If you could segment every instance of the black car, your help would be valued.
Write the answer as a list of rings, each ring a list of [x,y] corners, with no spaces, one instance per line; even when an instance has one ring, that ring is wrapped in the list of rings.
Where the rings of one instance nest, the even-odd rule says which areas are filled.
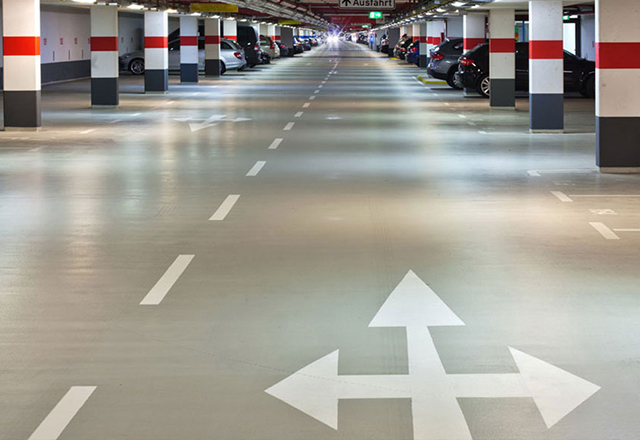
[[[387,36],[386,35],[381,39],[380,44],[380,46],[379,51],[382,53],[387,54],[389,50],[389,40]]]
[[[400,39],[400,40],[395,47],[394,52],[395,57],[401,59],[399,60],[404,60],[407,52],[407,48],[413,43],[412,39],[407,37]]]
[[[461,89],[460,84],[456,82],[455,76],[459,66],[458,60],[463,52],[463,38],[455,38],[446,40],[432,50],[427,67],[427,73],[431,76],[438,79],[445,80],[449,86],[455,89]]]
[[[292,57],[294,54],[293,50],[287,47],[285,44],[279,42],[275,44],[277,44],[280,50],[280,56],[283,57]]]
[[[458,78],[464,87],[473,88],[481,95],[488,97],[490,93],[489,64],[489,44],[485,43],[466,53],[459,59]],[[564,51],[564,91],[576,91],[589,98],[595,98],[595,62],[586,60]],[[516,43],[516,81],[516,91],[527,91],[529,87],[529,43]]]
[[[259,44],[259,35],[255,28],[250,26],[245,26],[237,25],[237,43],[244,49],[247,63],[250,68],[263,63],[263,54]]]

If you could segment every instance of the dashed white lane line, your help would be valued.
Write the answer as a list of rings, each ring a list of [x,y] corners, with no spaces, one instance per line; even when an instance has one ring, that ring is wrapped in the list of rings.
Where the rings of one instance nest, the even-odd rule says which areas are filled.
[[[323,88],[323,86],[321,83],[319,86],[318,84],[318,88]]]
[[[561,201],[564,202],[573,202],[573,200],[568,196],[562,192],[560,191],[551,191],[551,193]]]
[[[279,145],[280,145],[283,140],[282,138],[276,138],[271,144],[268,148],[269,149],[277,149]]]
[[[51,411],[29,438],[29,440],[57,440],[67,426],[86,402],[95,390],[96,386],[73,386]]]
[[[600,222],[590,222],[589,224],[601,234],[605,239],[610,240],[618,240],[621,238],[615,234],[612,230],[602,223]]]
[[[95,129],[89,129],[87,130],[81,131],[80,134],[88,134],[93,132],[97,130]]]
[[[118,123],[122,121],[121,119],[115,119],[117,120],[110,121],[109,124],[114,124]]]
[[[315,100],[316,96],[311,96],[310,95],[309,100]]]
[[[475,127],[477,124],[475,122],[471,121],[467,121],[467,123],[470,127],[471,126]]]
[[[458,117],[462,119],[466,119],[466,116],[462,114],[459,114]]]
[[[141,113],[136,113],[129,115],[132,117],[136,117],[141,115]]]
[[[287,123],[283,130],[286,131],[290,131],[293,127],[295,124],[295,122],[291,122]]]
[[[315,89],[314,94],[318,94],[320,91],[321,90],[316,90]]]
[[[179,255],[172,264],[139,304],[142,305],[157,305],[161,303],[164,298],[178,279],[186,269],[195,256],[193,255]]]
[[[229,195],[214,214],[211,216],[210,221],[220,221],[224,220],[233,207],[239,199],[240,195]]]
[[[308,108],[310,106],[310,102],[309,104],[308,102],[304,104],[303,107],[304,108]]]
[[[247,172],[246,177],[255,177],[262,169],[265,165],[267,161],[257,161],[253,167]]]
[[[301,111],[297,112],[294,116],[294,117],[299,118],[303,115],[304,112]]]
[[[323,80],[322,82],[321,80],[321,84],[326,84],[327,82],[327,80]]]

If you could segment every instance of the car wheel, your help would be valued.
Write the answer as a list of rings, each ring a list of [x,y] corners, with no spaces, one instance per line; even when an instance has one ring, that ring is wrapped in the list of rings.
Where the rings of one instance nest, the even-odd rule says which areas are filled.
[[[456,90],[460,90],[464,88],[458,83],[456,78],[458,77],[456,76],[457,70],[457,66],[453,66],[449,71],[447,77],[447,84],[452,88]]]
[[[490,79],[488,75],[484,73],[479,79],[476,85],[476,89],[477,93],[484,97],[489,97],[490,95]]]
[[[582,95],[590,99],[595,99],[596,92],[595,87],[595,76],[596,75],[592,74],[586,80],[584,84],[583,92]]]
[[[144,74],[145,70],[144,60],[142,59],[135,59],[130,62],[129,67],[130,72],[135,75],[140,75]]]
[[[224,74],[226,71],[227,70],[225,65],[224,62],[221,62],[221,70],[220,68],[221,72],[219,73]]]

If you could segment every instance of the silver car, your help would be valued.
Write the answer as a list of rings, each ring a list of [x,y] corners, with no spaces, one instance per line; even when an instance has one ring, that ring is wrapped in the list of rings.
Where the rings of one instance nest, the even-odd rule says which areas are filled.
[[[221,41],[221,48],[222,74],[227,70],[242,70],[246,65],[246,60],[244,51],[237,43],[232,40],[223,38]],[[144,61],[144,50],[124,54],[120,59],[120,69],[128,71],[135,75],[143,75],[145,70]],[[169,70],[180,70],[180,39],[174,39],[169,44]],[[205,62],[204,37],[199,37],[198,46],[199,70],[203,71]]]

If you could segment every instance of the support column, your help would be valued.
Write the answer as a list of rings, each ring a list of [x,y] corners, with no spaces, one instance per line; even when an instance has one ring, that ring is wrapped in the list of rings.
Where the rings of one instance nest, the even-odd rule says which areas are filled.
[[[231,19],[226,19],[228,20],[224,20],[224,38],[226,38],[237,42],[237,23],[235,20]]]
[[[274,25],[269,25],[268,27],[268,31],[267,36],[269,36],[277,45],[278,41],[276,38],[276,26]]]
[[[274,26],[274,30],[273,39],[278,43],[282,42],[281,41],[281,27],[279,26]]]
[[[266,24],[260,24],[259,27],[259,35],[266,36],[268,36],[268,25]]]
[[[3,45],[4,91],[3,98],[5,130],[37,130],[41,125],[41,67],[40,44],[40,0],[3,0]]]
[[[515,34],[514,30],[515,18],[515,11],[512,9],[495,9],[490,11],[490,78],[491,82],[490,105],[493,108],[515,108]]]
[[[168,16],[166,12],[162,11],[145,11],[144,15],[145,75],[145,93],[165,93],[168,89]]]
[[[640,49],[640,33],[638,25],[640,18],[640,5],[637,0],[596,0],[596,163],[602,172],[640,172],[640,64],[637,54]]]
[[[429,61],[429,53],[427,47],[427,22],[423,22],[419,24],[419,68],[426,68]]]
[[[92,6],[90,10],[91,34],[91,99],[92,107],[114,107],[119,105],[119,96],[118,79],[119,75],[118,42],[118,15],[116,6]]]
[[[465,52],[473,49],[479,45],[485,43],[486,39],[485,33],[486,31],[486,27],[485,22],[486,18],[485,14],[477,13],[469,13],[463,16],[463,30],[464,50]]]
[[[529,50],[530,130],[534,132],[554,132],[563,131],[564,125],[564,78],[563,25],[563,5],[561,0],[553,1],[543,1],[538,0],[529,2],[530,43]]]
[[[198,83],[199,79],[198,33],[198,18],[191,16],[180,16],[180,75],[181,83]]]
[[[205,18],[205,75],[210,76],[221,76],[220,44],[220,19],[216,18]]]
[[[411,37],[411,30],[412,30],[410,26],[401,26],[400,29],[400,37],[401,37],[406,34],[409,37]]]

